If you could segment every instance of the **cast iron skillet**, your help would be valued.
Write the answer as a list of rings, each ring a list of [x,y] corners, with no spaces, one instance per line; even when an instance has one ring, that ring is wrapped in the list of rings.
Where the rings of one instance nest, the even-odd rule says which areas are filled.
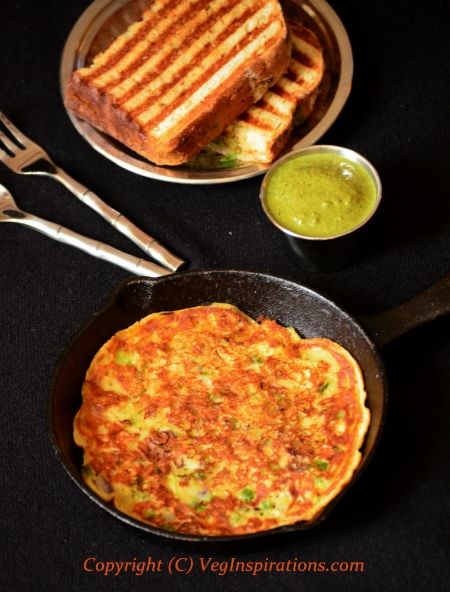
[[[382,431],[387,401],[387,386],[383,364],[375,344],[380,347],[415,326],[444,314],[450,312],[450,275],[428,290],[400,307],[377,316],[361,319],[372,337],[368,335],[359,322],[327,298],[304,286],[274,276],[250,272],[232,271],[197,271],[170,275],[156,280],[142,279],[131,279],[123,283],[112,295],[104,310],[97,314],[73,339],[63,356],[54,376],[50,402],[50,421],[53,444],[58,456],[69,475],[90,499],[122,521],[145,532],[183,541],[212,542],[233,541],[308,529],[322,522],[369,462]],[[81,403],[80,392],[85,373],[95,353],[113,334],[152,312],[180,309],[213,302],[230,302],[254,319],[264,314],[286,326],[294,326],[303,337],[327,337],[341,344],[353,354],[363,371],[367,393],[367,402],[371,415],[371,421],[362,450],[362,462],[344,490],[313,520],[258,533],[232,536],[196,536],[170,532],[147,525],[124,514],[92,492],[83,482],[80,473],[82,455],[72,438],[74,416]]]

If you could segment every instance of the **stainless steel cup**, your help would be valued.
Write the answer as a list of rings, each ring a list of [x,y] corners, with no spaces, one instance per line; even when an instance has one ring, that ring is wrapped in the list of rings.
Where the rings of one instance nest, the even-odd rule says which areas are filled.
[[[320,272],[329,272],[336,271],[350,265],[352,261],[364,235],[365,226],[375,213],[380,203],[382,192],[381,183],[378,173],[370,162],[355,151],[343,147],[327,145],[316,145],[293,151],[273,163],[265,175],[260,189],[260,199],[264,212],[272,223],[283,232],[286,238],[295,262],[308,270]],[[375,186],[376,192],[376,198],[374,206],[367,216],[358,224],[349,230],[337,235],[322,237],[313,237],[296,233],[286,228],[277,221],[268,210],[266,202],[266,191],[271,177],[280,165],[291,159],[297,159],[307,155],[324,153],[334,154],[345,158],[363,167],[369,174]]]

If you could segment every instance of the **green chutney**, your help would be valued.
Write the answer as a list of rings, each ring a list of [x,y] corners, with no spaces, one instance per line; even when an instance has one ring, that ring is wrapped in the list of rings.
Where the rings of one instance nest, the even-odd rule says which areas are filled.
[[[268,211],[274,220],[282,227],[297,234],[312,237],[330,237],[342,234],[356,227],[367,218],[374,208],[377,197],[377,190],[373,179],[363,166],[339,155],[327,153],[305,154],[285,161],[271,174],[266,189],[265,203]]]

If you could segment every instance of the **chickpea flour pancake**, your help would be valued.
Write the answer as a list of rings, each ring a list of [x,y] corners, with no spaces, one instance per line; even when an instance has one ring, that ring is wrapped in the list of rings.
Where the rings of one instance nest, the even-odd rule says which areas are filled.
[[[293,328],[286,328],[267,318],[253,320],[230,304],[215,303],[176,311],[152,314],[113,336],[96,354],[84,380],[82,405],[75,418],[73,439],[84,451],[83,478],[102,499],[113,502],[120,511],[152,526],[181,533],[212,536],[247,534],[313,519],[348,483],[361,458],[360,449],[370,421],[361,371],[351,354],[336,343],[324,338],[302,339]]]

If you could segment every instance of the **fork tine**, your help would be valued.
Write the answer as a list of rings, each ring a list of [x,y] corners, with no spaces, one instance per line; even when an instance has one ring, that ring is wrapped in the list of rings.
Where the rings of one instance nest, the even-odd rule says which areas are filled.
[[[9,119],[5,116],[3,112],[0,111],[0,120],[12,136],[15,141],[24,148],[28,142],[30,142],[29,138],[15,127]]]
[[[2,150],[7,153],[9,152],[14,156],[19,148],[19,147],[10,140],[7,135],[0,130],[0,149],[4,149]],[[0,157],[1,159],[1,155],[0,153]],[[6,151],[5,149],[6,146]]]
[[[0,182],[0,209],[3,210],[9,207],[9,208],[13,207],[17,208],[17,205],[12,195],[8,189],[3,185]]]

